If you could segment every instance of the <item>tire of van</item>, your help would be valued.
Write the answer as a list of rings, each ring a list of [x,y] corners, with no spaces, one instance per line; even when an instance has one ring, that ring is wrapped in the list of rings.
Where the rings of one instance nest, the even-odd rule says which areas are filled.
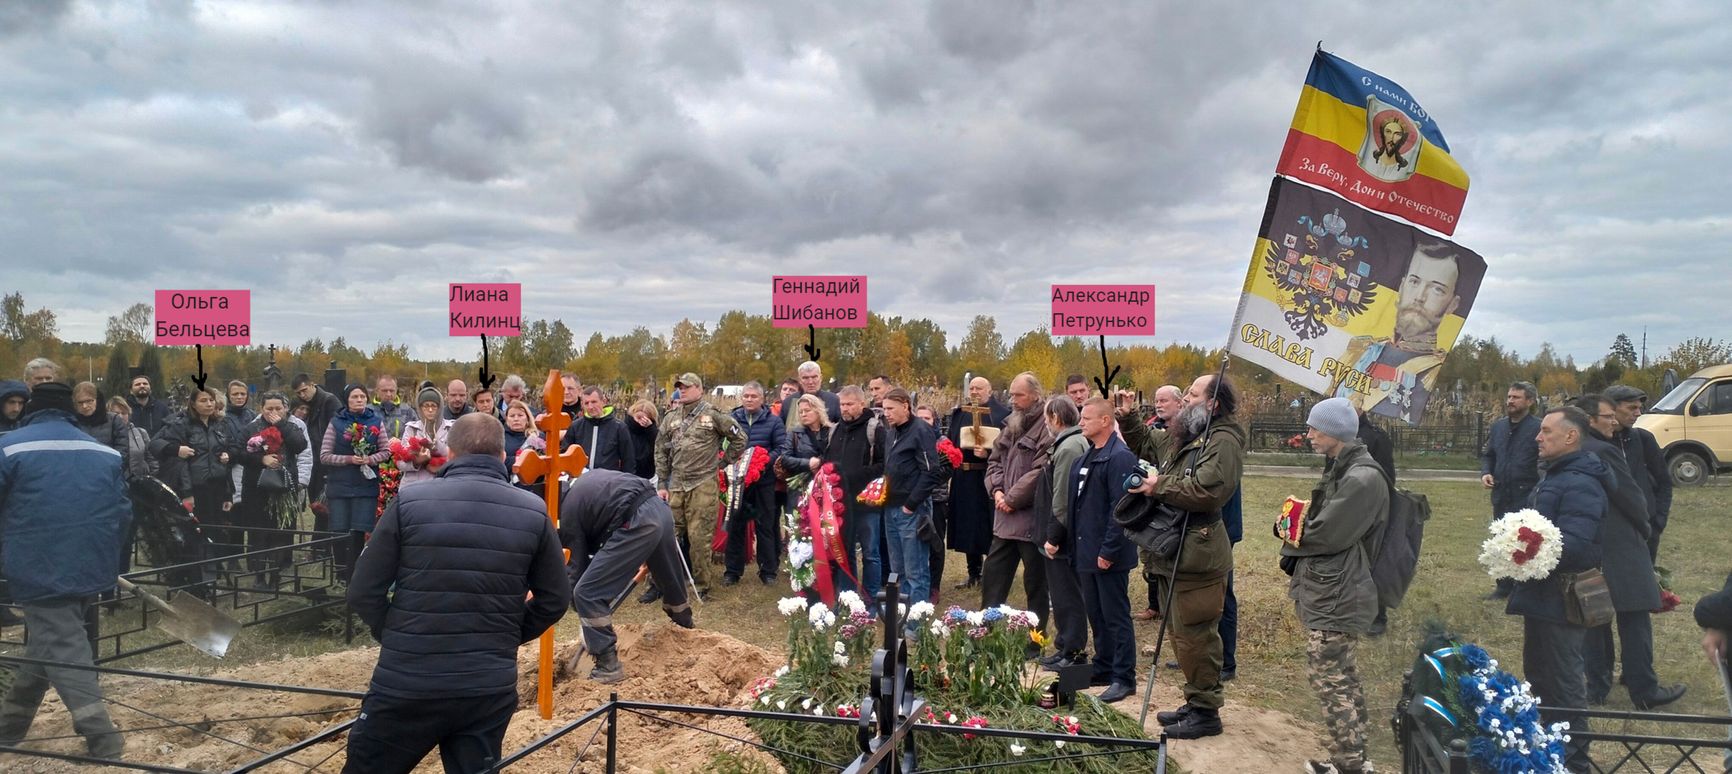
[[[1711,473],[1707,460],[1700,454],[1694,451],[1680,451],[1668,456],[1668,469],[1675,486],[1698,486],[1704,484]]]

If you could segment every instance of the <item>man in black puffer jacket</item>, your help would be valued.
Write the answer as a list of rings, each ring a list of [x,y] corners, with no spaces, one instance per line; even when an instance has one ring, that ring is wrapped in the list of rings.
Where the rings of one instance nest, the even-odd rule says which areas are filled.
[[[600,470],[631,471],[636,461],[634,441],[623,420],[618,417],[613,406],[607,404],[607,397],[599,387],[590,385],[582,388],[580,401],[582,414],[574,418],[561,439],[560,447],[562,451],[575,444],[583,448],[588,460],[588,470]]]
[[[384,512],[354,569],[347,602],[381,643],[380,656],[358,719],[349,734],[347,772],[408,772],[436,745],[448,771],[478,771],[499,760],[504,733],[516,707],[517,652],[520,645],[536,638],[562,616],[571,599],[560,542],[540,500],[510,484],[503,458],[503,428],[493,416],[473,412],[459,419],[449,432],[450,461],[436,478],[403,491]]]

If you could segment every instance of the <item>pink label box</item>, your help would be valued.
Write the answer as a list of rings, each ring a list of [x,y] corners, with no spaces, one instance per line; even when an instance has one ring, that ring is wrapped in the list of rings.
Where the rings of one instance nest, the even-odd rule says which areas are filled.
[[[1155,333],[1155,285],[1056,285],[1052,286],[1050,334],[1063,336],[1128,335],[1147,336]]]
[[[250,290],[156,290],[155,295],[154,324],[155,344],[169,346],[209,345],[216,346],[250,346]]]
[[[495,283],[491,284],[451,283],[449,287],[449,336],[489,335],[494,336],[516,336],[521,334],[521,283]]]
[[[863,275],[785,276],[772,276],[772,321],[775,328],[801,328],[810,325],[820,328],[865,328],[867,323],[867,277]]]

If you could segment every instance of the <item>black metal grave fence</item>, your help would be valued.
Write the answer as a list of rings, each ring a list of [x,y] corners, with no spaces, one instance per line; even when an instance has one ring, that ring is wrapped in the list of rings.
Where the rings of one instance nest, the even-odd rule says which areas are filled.
[[[1732,730],[1732,716],[1709,716],[1599,709],[1548,708],[1545,715],[1566,721],[1589,720],[1590,731],[1570,731],[1571,738],[1588,741],[1595,774],[1615,774],[1621,772],[1665,773],[1692,772],[1702,773],[1732,771],[1732,760],[1725,757],[1732,749],[1727,733]],[[1442,739],[1414,716],[1412,673],[1404,675],[1402,695],[1390,720],[1402,761],[1401,771],[1411,774],[1467,774],[1472,771],[1468,745],[1464,739]],[[1654,724],[1654,732],[1607,730],[1635,723]],[[1696,728],[1715,728],[1715,736],[1710,738],[1685,736],[1686,731]]]
[[[167,600],[175,591],[195,595],[250,628],[345,605],[334,556],[338,547],[349,540],[347,534],[210,525],[201,528],[213,541],[213,556],[195,561],[136,570],[122,576],[147,592]],[[92,605],[87,620],[97,664],[109,663],[176,646],[179,642],[152,629],[161,614],[137,596],[123,592]],[[0,627],[0,651],[23,652],[24,626]],[[244,531],[253,545],[267,546],[247,552],[241,542]],[[353,642],[352,622],[345,626],[345,642]],[[6,608],[16,614],[20,606],[10,604]]]

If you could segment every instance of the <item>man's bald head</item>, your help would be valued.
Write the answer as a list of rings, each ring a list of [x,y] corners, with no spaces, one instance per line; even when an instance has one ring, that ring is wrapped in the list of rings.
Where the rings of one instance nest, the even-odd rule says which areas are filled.
[[[969,382],[968,389],[968,395],[971,401],[975,403],[985,403],[990,397],[992,389],[990,381],[983,377],[975,377]]]
[[[446,394],[446,405],[453,414],[461,412],[468,399],[468,389],[466,383],[460,379],[455,379],[448,383],[448,388]]]

